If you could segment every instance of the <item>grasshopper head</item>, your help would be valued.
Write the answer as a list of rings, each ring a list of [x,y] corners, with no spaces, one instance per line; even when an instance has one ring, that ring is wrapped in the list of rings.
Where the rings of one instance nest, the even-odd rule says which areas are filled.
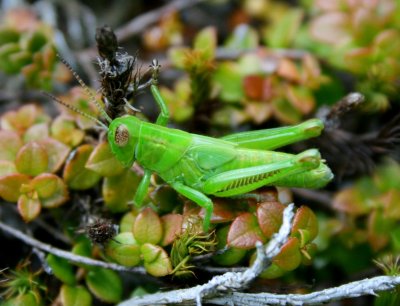
[[[132,166],[132,165],[135,160],[135,152],[138,139],[138,134],[140,126],[140,120],[135,117],[131,116],[125,116],[120,118],[114,119],[110,124],[108,132],[108,141],[110,145],[111,149],[113,153],[116,157],[124,166],[128,167]]]

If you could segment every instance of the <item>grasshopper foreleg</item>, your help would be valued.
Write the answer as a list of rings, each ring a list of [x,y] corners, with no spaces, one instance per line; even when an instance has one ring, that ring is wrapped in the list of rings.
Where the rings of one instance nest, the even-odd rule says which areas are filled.
[[[138,187],[133,201],[135,206],[140,207],[142,206],[144,198],[146,197],[148,189],[150,182],[152,172],[151,171],[146,169],[144,172],[144,175]]]

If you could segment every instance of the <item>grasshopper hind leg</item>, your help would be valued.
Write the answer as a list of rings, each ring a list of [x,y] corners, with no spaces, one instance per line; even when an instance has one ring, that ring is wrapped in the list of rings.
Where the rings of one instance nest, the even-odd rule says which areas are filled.
[[[271,163],[252,166],[245,168],[230,170],[217,174],[207,179],[203,186],[202,192],[220,197],[229,197],[247,193],[263,186],[273,185],[280,186],[286,186],[283,184],[276,184],[285,179],[290,181],[290,178],[305,172],[318,168],[321,163],[320,153],[315,149],[311,149],[298,154],[294,155],[289,158]]]

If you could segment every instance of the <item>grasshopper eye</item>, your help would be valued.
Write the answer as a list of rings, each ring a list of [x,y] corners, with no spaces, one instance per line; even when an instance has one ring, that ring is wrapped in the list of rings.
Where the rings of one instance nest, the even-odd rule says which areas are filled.
[[[129,139],[129,132],[126,126],[122,124],[118,126],[118,127],[115,134],[115,142],[119,147],[123,147],[128,143]]]

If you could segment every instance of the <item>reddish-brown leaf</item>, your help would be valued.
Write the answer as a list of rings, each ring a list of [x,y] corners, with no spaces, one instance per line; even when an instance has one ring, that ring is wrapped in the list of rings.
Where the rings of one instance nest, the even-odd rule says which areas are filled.
[[[160,245],[163,246],[169,245],[171,243],[175,240],[176,236],[180,234],[182,230],[183,216],[179,214],[168,214],[161,217],[162,226],[163,232],[163,236]]]
[[[278,231],[282,223],[283,213],[285,206],[278,202],[266,202],[258,206],[257,212],[257,217],[259,225],[265,237],[269,238],[273,237],[271,236]]]
[[[300,239],[301,245],[302,246],[315,239],[318,233],[318,221],[315,215],[311,209],[306,206],[301,206],[296,212],[294,217],[292,229],[291,234],[295,236]],[[303,233],[306,232],[306,235]]]
[[[258,101],[262,100],[263,96],[263,92],[264,80],[262,76],[258,75],[249,75],[243,78],[243,85],[244,91],[247,97],[252,100]]]
[[[300,243],[298,239],[294,237],[291,237],[284,245],[282,248],[280,253],[273,259],[273,263],[274,263],[281,268],[286,271],[290,271],[293,270],[299,266],[301,262]]]
[[[249,249],[254,247],[257,241],[264,243],[266,239],[263,235],[258,223],[256,216],[250,213],[243,213],[234,220],[229,231],[227,241],[228,245],[239,248],[244,249]]]

